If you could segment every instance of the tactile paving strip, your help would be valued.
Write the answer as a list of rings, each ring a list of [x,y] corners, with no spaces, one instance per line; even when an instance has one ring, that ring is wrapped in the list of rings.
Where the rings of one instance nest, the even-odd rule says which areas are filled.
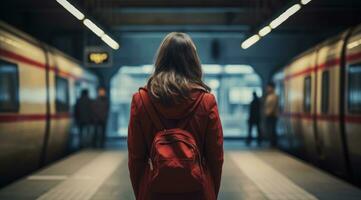
[[[230,152],[229,155],[236,164],[250,180],[252,180],[268,199],[273,200],[317,200],[317,198],[313,195],[304,190],[286,177],[263,161],[258,158],[253,153],[247,152]]]
[[[46,193],[39,197],[38,200],[77,200],[86,200],[90,199],[99,188],[117,168],[117,167],[125,157],[124,154],[120,154],[119,152],[104,152],[87,165],[83,167],[74,174],[64,181],[50,190]]]

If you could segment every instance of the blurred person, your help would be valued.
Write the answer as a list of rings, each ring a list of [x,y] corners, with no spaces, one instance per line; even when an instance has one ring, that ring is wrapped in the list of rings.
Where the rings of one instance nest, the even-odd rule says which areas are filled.
[[[258,145],[260,145],[262,140],[262,135],[260,127],[260,118],[261,120],[260,113],[261,115],[260,106],[260,102],[259,98],[256,93],[257,92],[253,92],[253,99],[250,104],[249,109],[248,129],[248,136],[246,142],[248,145],[251,141],[252,137],[252,131],[254,126],[256,126],[257,134],[257,141]]]
[[[266,96],[264,105],[265,125],[265,130],[270,138],[271,146],[276,146],[277,144],[277,139],[276,126],[278,114],[278,98],[276,94],[275,93],[275,85],[271,82],[267,84],[266,91]]]
[[[166,36],[159,47],[155,63],[155,71],[150,77],[146,86],[133,95],[128,132],[129,171],[134,192],[137,200],[171,200],[216,200],[219,192],[223,161],[223,134],[215,97],[210,93],[210,89],[202,80],[202,71],[195,45],[189,36],[184,33],[173,32]]]
[[[106,135],[106,129],[109,110],[109,102],[108,98],[106,94],[106,90],[103,88],[99,88],[98,90],[98,94],[97,98],[93,101],[93,112],[94,122],[94,126],[95,132],[94,130],[93,145],[95,147],[104,147],[105,143]]]
[[[86,88],[81,91],[81,96],[77,100],[75,105],[74,112],[75,121],[77,125],[79,132],[79,145],[80,147],[84,147],[86,138],[90,134],[91,116],[92,116],[91,109],[91,100],[89,97],[89,92]]]

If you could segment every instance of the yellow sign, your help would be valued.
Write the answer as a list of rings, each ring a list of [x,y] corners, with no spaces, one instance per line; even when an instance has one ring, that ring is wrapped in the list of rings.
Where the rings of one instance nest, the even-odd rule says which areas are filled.
[[[93,53],[89,53],[88,58],[91,63],[98,64],[107,63],[109,58],[109,57],[108,53],[104,52],[91,52]]]

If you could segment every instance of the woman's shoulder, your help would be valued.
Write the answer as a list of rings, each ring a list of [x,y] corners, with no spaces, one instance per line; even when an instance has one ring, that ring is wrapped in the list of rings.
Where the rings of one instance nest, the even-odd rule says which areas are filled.
[[[147,89],[144,85],[143,87],[139,87],[139,89],[137,91],[133,93],[132,97],[132,101],[136,103],[139,103],[141,101],[140,92],[140,91],[144,91],[147,92]]]
[[[132,96],[131,105],[133,107],[137,109],[138,111],[141,105],[141,98],[139,92],[139,91],[135,92],[134,92]]]
[[[213,107],[217,106],[216,98],[213,93],[208,92],[204,92],[204,93],[201,105],[202,106],[204,111],[208,113]]]

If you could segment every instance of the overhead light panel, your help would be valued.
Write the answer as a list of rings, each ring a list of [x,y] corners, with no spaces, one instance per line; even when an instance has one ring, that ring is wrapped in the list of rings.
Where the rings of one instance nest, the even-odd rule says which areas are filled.
[[[119,44],[109,36],[107,34],[103,34],[105,35],[101,36],[101,39],[109,46],[115,50],[119,49]]]
[[[61,5],[74,16],[79,20],[83,21],[83,24],[99,37],[108,45],[115,50],[119,49],[119,44],[109,36],[99,27],[93,22],[89,19],[85,18],[85,15],[76,8],[70,3],[66,0],[55,0]]]
[[[303,7],[301,6],[304,5],[308,4],[311,0],[301,0],[300,3],[295,4],[289,8],[276,18],[269,23],[270,24],[266,26],[259,30],[258,33],[249,38],[243,42],[241,46],[243,49],[247,49],[261,39],[261,37],[263,37],[270,33],[271,31],[279,26]]]
[[[262,37],[266,35],[272,31],[270,30],[272,30],[270,26],[267,26],[263,28],[257,33]]]
[[[222,67],[220,65],[214,64],[203,64],[202,67],[203,72],[206,74],[217,74],[222,73]]]
[[[254,72],[253,68],[249,65],[226,65],[224,68],[224,72],[228,74],[249,74],[254,73]]]
[[[89,19],[85,19],[83,22],[86,27],[87,27],[94,33],[98,36],[101,37],[103,34],[104,36],[104,31],[95,24],[90,20]]]
[[[301,9],[301,5],[300,4],[296,4],[294,5],[288,9],[278,17],[271,22],[270,25],[271,28],[274,29],[284,22],[285,21],[291,16],[297,12],[297,11]]]
[[[247,49],[248,48],[257,42],[260,38],[260,36],[258,35],[253,35],[253,36],[244,41],[241,46],[243,49]]]
[[[301,0],[301,4],[304,5],[308,4],[311,0]]]
[[[70,3],[66,0],[55,0],[61,5],[74,16],[79,20],[83,20],[85,17],[83,13],[81,12]]]

